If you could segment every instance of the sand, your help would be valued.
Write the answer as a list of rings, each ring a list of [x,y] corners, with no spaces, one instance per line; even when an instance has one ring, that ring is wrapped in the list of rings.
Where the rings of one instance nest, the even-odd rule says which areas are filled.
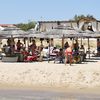
[[[87,90],[91,92],[91,90],[99,92],[100,90],[100,61],[98,60],[92,60],[88,62],[84,62],[83,64],[72,64],[72,66],[71,67],[68,63],[67,65],[61,64],[54,64],[53,62],[47,63],[49,62],[42,62],[24,63],[4,63],[0,62],[0,89],[7,89],[11,88],[22,89],[52,89],[65,91],[68,90],[83,90],[87,91]]]

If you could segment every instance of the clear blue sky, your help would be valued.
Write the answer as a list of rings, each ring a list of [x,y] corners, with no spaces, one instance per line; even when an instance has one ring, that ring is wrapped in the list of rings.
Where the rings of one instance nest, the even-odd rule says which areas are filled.
[[[28,22],[30,20],[40,21],[41,20],[68,20],[73,18],[75,14],[79,14],[78,15],[82,14],[86,15],[88,14],[92,15],[98,19],[99,21],[100,17],[100,0],[0,0],[0,24],[8,24],[15,23]]]

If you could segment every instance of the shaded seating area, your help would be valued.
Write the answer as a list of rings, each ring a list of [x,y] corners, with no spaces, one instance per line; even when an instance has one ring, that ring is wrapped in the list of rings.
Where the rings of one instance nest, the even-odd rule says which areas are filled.
[[[64,42],[65,39],[70,38],[72,41],[72,63],[79,63],[83,62],[86,58],[86,55],[89,54],[89,59],[90,57],[90,48],[91,50],[89,43],[89,38],[96,38],[94,39],[100,38],[100,33],[92,32],[91,33],[79,32],[71,28],[67,28],[61,29],[62,28],[58,29],[53,29],[49,31],[45,32],[41,32],[27,33],[17,35],[15,34],[11,35],[13,34],[7,35],[8,34],[3,34],[2,39],[4,38],[8,39],[7,44],[8,45],[3,46],[3,50],[5,54],[6,57],[14,57],[14,56],[18,58],[17,61],[20,62],[27,62],[42,61],[46,59],[49,63],[49,61],[52,60],[56,63],[56,61],[61,62],[59,63],[64,63],[65,61],[65,56],[64,52],[65,52]],[[88,50],[87,52],[84,52],[84,48],[80,47],[82,46],[83,45],[81,41],[81,46],[79,44],[78,46],[78,41],[79,37],[80,39],[85,38],[87,38]],[[37,39],[40,39],[41,45],[42,46],[42,42],[43,40],[47,40],[48,44],[47,48],[43,46],[41,50],[36,46],[35,40]],[[61,39],[62,41],[61,43],[62,47],[55,49],[56,47],[55,48],[52,44],[51,46],[51,40],[54,39]],[[16,44],[14,40],[15,38],[22,39],[26,40],[24,42],[24,43],[19,42],[19,44]],[[30,38],[32,38],[31,44],[29,44]],[[27,40],[27,44],[26,42]],[[17,49],[16,47],[17,45]]]

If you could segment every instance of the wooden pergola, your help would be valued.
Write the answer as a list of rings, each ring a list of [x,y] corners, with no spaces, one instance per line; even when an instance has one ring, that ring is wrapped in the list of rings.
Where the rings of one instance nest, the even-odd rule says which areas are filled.
[[[64,39],[67,38],[73,38],[71,39],[80,38],[81,40],[81,45],[82,43],[82,38],[87,38],[88,42],[87,44],[88,44],[89,57],[90,59],[90,46],[89,39],[92,38],[96,38],[94,39],[100,38],[100,32],[79,32],[73,33],[76,31],[71,30],[71,34],[70,31],[68,33],[64,33],[60,34],[60,32],[57,33],[52,31],[50,32],[51,31],[47,32],[40,32],[32,34],[29,34],[28,37],[32,37],[41,38],[48,39],[46,38],[50,39],[53,38],[54,39],[58,39],[56,38],[61,39],[62,39],[62,49],[64,46]],[[72,31],[73,31],[73,32],[72,33]]]

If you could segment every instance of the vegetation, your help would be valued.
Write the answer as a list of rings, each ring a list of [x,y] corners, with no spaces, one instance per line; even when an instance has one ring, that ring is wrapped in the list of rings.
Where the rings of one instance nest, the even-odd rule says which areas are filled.
[[[61,46],[60,44],[56,44],[56,46],[54,46],[58,49],[62,47]]]
[[[82,19],[87,19],[92,20],[96,20],[96,18],[92,15],[86,15],[88,16],[82,15],[75,15],[73,19],[73,20],[78,21]]]
[[[34,28],[36,24],[36,22],[32,21],[31,21],[27,23],[22,23],[15,25],[22,30],[27,31],[30,29]]]

